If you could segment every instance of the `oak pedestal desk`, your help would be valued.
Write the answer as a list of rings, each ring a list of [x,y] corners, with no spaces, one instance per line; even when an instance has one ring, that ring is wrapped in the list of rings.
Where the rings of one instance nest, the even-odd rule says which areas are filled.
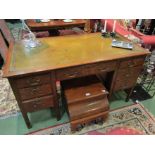
[[[133,88],[136,82],[138,76],[143,66],[144,60],[146,56],[150,53],[139,46],[135,45],[133,50],[129,50],[111,47],[112,38],[103,38],[100,33],[94,33],[92,34],[87,34],[57,37],[47,38],[40,38],[41,46],[30,50],[25,49],[25,47],[20,43],[11,44],[9,48],[9,53],[7,56],[7,60],[3,69],[4,77],[8,78],[9,82],[11,86],[25,121],[28,128],[30,128],[31,124],[27,115],[27,113],[51,107],[55,109],[57,120],[61,119],[57,92],[56,87],[56,81],[58,80],[62,81],[63,80],[96,74],[107,73],[105,85],[106,85],[109,92],[109,98],[113,92],[123,89]],[[124,38],[119,37],[118,40],[124,40]]]

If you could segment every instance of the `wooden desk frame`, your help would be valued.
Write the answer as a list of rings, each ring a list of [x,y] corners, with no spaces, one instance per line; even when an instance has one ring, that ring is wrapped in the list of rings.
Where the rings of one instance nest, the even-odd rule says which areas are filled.
[[[34,111],[52,107],[55,109],[57,120],[60,120],[61,117],[59,104],[56,85],[56,81],[58,81],[87,76],[95,74],[99,74],[108,73],[107,78],[106,84],[109,92],[109,98],[111,97],[112,93],[119,90],[130,89],[130,93],[127,95],[127,101],[129,97],[135,84],[143,65],[145,58],[149,53],[148,51],[133,54],[129,56],[129,55],[115,59],[110,59],[106,61],[105,60],[101,60],[97,62],[91,62],[84,64],[76,65],[72,65],[65,67],[61,68],[49,69],[40,70],[40,71],[36,70],[17,72],[13,72],[15,73],[9,71],[12,52],[13,44],[11,44],[9,50],[6,63],[3,69],[4,77],[7,77],[11,86],[17,101],[20,108],[25,121],[28,128],[31,128],[31,124],[27,115],[28,112],[32,112]],[[46,97],[50,97],[52,98],[51,104],[48,103]],[[48,90],[51,92],[49,96]],[[36,101],[40,103],[38,105]],[[47,88],[47,90],[43,88]]]

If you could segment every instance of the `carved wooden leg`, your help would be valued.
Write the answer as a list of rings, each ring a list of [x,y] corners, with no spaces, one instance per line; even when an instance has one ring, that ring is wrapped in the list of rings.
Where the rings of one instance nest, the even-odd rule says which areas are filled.
[[[77,131],[81,131],[83,127],[83,125],[82,124],[78,124],[76,129]]]
[[[95,121],[96,124],[102,125],[103,123],[103,118],[97,118]]]

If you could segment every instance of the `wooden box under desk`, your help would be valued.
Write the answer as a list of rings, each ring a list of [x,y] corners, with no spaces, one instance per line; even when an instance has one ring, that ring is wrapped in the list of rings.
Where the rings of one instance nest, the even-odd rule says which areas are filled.
[[[95,120],[99,118],[102,119],[106,118],[108,114],[109,109],[109,105],[107,97],[108,92],[104,86],[96,76],[88,76],[86,77],[78,78],[70,80],[65,80],[67,81],[62,82],[63,92],[64,90],[64,96],[65,98],[67,103],[67,107],[71,123],[71,129],[74,130],[78,127],[78,125],[90,123],[90,122]]]
[[[60,112],[59,101],[57,93],[56,85],[56,81],[60,80],[61,81],[74,78],[87,76],[94,74],[103,74],[107,73],[108,75],[105,83],[109,93],[109,98],[113,92],[123,89],[129,88],[133,88],[136,82],[138,76],[143,65],[145,57],[150,53],[138,45],[134,45],[133,50],[122,49],[118,48],[111,47],[112,38],[103,38],[100,33],[93,33],[91,34],[86,34],[67,36],[42,38],[38,39],[40,41],[41,45],[35,48],[30,49],[29,51],[24,47],[22,42],[10,43],[9,49],[4,67],[3,68],[3,77],[8,78],[17,101],[26,123],[28,127],[32,127],[26,112],[38,110],[49,107],[53,107],[56,113],[56,116],[59,121],[60,117],[61,117]],[[129,85],[125,86],[123,85],[129,80],[128,76],[130,76],[131,81],[129,81]],[[118,36],[117,39],[119,40],[126,41],[126,39],[122,37]],[[129,75],[128,75],[127,70],[130,70]]]
[[[107,95],[109,93],[106,90],[106,89],[100,81],[95,75],[91,76],[88,76],[80,78],[74,78],[76,79],[62,81],[62,87],[65,94],[65,97],[67,100],[68,105],[71,105],[80,103],[84,101],[87,102],[97,100],[99,100],[103,98],[103,96]]]

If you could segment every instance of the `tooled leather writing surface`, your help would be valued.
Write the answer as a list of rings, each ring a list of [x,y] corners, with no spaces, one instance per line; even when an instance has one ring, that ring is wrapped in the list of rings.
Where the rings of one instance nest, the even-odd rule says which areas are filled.
[[[11,62],[9,70],[12,72],[24,72],[39,71],[48,69],[52,70],[61,68],[68,67],[85,64],[96,62],[113,60],[123,58],[141,55],[147,55],[149,52],[138,46],[134,46],[134,47],[133,51],[124,49],[116,48],[111,47],[111,44],[112,38],[103,38],[100,33],[94,33],[92,34],[88,34],[68,36],[43,38],[39,39],[41,43],[41,46],[36,48],[29,51],[27,51],[21,43],[16,43],[14,46],[12,54]]]

